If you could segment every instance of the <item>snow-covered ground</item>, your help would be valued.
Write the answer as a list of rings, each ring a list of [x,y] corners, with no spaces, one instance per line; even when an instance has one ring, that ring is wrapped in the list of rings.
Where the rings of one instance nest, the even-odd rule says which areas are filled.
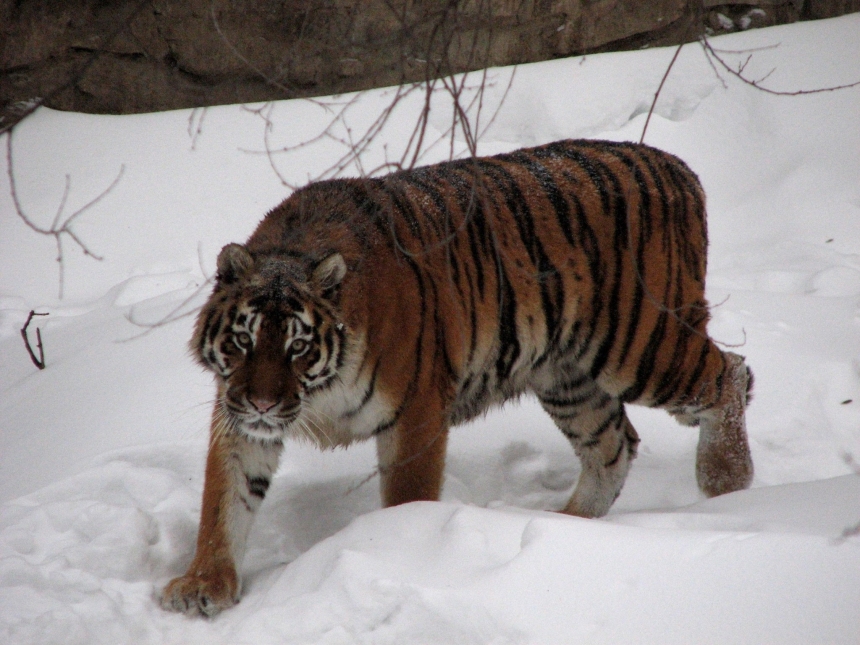
[[[319,175],[346,150],[337,137],[357,139],[393,96],[393,89],[321,101],[282,102],[260,113],[237,106],[125,117],[88,116],[40,110],[14,131],[13,160],[19,204],[36,224],[49,228],[62,203],[61,222],[97,196],[125,168],[116,187],[73,221],[74,232],[101,261],[84,255],[70,238],[63,239],[65,297],[60,301],[56,242],[32,231],[15,215],[6,167],[0,175],[0,617],[1,643],[477,643],[856,643],[860,637],[860,537],[842,535],[860,522],[860,481],[845,456],[860,458],[860,88],[794,97],[768,95],[713,70],[696,44],[683,48],[649,126],[646,141],[680,155],[698,172],[709,195],[711,246],[709,281],[713,336],[746,356],[756,373],[756,395],[747,419],[757,476],[751,490],[705,501],[694,484],[695,429],[680,427],[664,413],[634,408],[629,413],[643,440],[626,487],[607,518],[587,521],[546,512],[564,504],[580,468],[570,448],[533,401],[509,406],[453,433],[443,501],[380,510],[371,444],[324,454],[304,445],[290,445],[250,538],[242,603],[210,621],[164,613],[154,599],[165,582],[188,566],[194,544],[213,387],[186,354],[190,317],[151,328],[145,326],[193,308],[222,243],[245,240],[262,215],[289,193],[262,150],[313,139],[348,99],[347,125],[337,124],[335,136],[272,158],[276,169],[293,185]],[[554,61],[491,72],[482,108],[480,152],[488,154],[572,136],[638,140],[650,101],[674,49],[662,49]],[[860,81],[860,13],[832,20],[786,26],[713,39],[722,51],[756,49],[744,72],[775,89],[791,91]],[[361,162],[366,170],[399,156],[423,101],[417,93],[403,100]],[[31,308],[51,315],[33,321],[42,331],[47,369],[38,371],[29,360],[18,331]],[[439,95],[428,128],[430,142],[451,120]],[[442,141],[421,162],[445,159],[450,147]],[[736,66],[750,54],[723,53]]]

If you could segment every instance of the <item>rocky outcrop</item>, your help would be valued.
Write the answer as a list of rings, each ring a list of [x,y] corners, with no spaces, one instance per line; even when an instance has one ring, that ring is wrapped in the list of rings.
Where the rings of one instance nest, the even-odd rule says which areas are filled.
[[[129,113],[329,94],[388,85],[490,66],[516,64],[592,52],[670,44],[695,39],[701,33],[717,33],[860,11],[860,0],[697,0],[348,0],[64,0],[0,0],[0,109],[6,125],[35,101],[57,109],[102,113]]]

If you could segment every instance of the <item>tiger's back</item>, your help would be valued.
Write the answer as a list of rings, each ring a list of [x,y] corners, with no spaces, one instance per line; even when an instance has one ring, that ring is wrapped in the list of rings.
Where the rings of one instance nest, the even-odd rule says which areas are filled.
[[[219,282],[199,318],[192,347],[218,384],[197,557],[187,573],[166,588],[164,605],[173,608],[206,611],[195,597],[217,597],[216,607],[228,606],[239,591],[220,563],[227,545],[234,568],[254,512],[265,494],[285,438],[305,435],[325,447],[373,437],[376,441],[383,502],[388,505],[438,497],[442,486],[448,428],[524,392],[533,392],[578,454],[583,470],[564,512],[589,517],[604,515],[620,492],[639,441],[623,407],[629,402],[665,408],[682,422],[701,426],[696,471],[700,488],[710,496],[749,486],[753,471],[743,418],[752,379],[742,357],[721,351],[707,335],[708,308],[704,296],[707,243],[704,193],[695,174],[677,157],[644,145],[593,141],[562,141],[503,155],[444,163],[380,177],[319,182],[299,190],[268,214],[245,245],[227,245],[219,257]]]
[[[341,289],[344,314],[372,330],[369,363],[398,365],[391,370],[398,406],[409,393],[401,386],[405,376],[433,378],[448,389],[451,422],[456,423],[482,413],[488,405],[527,390],[536,369],[572,361],[608,392],[624,400],[659,404],[690,399],[694,392],[680,392],[679,358],[704,337],[708,314],[704,293],[707,244],[704,195],[696,176],[677,158],[653,148],[634,144],[585,141],[564,141],[496,157],[451,162],[393,174],[379,179],[339,180],[309,185],[272,213],[248,242],[248,249],[265,253],[274,248],[343,253],[351,268]]]

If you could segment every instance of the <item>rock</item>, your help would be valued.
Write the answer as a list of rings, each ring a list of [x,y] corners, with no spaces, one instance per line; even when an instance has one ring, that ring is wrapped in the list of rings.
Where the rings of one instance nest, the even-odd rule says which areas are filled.
[[[426,77],[593,52],[672,44],[694,39],[704,30],[717,33],[860,11],[860,0],[705,0],[699,5],[682,0],[461,0],[456,10],[434,0],[157,0],[64,0],[0,0],[0,107],[0,128],[14,121],[24,105],[36,99],[53,108],[101,113],[130,113],[328,94],[422,80]]]

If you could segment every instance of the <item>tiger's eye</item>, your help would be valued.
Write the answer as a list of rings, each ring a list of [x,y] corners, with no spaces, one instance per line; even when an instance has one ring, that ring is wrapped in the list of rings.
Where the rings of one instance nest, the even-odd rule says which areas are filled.
[[[235,336],[235,341],[238,346],[243,349],[247,349],[251,347],[252,343],[252,339],[250,335],[246,332],[241,332]]]
[[[298,355],[305,351],[308,345],[306,340],[298,338],[292,341],[290,348],[294,355]]]

